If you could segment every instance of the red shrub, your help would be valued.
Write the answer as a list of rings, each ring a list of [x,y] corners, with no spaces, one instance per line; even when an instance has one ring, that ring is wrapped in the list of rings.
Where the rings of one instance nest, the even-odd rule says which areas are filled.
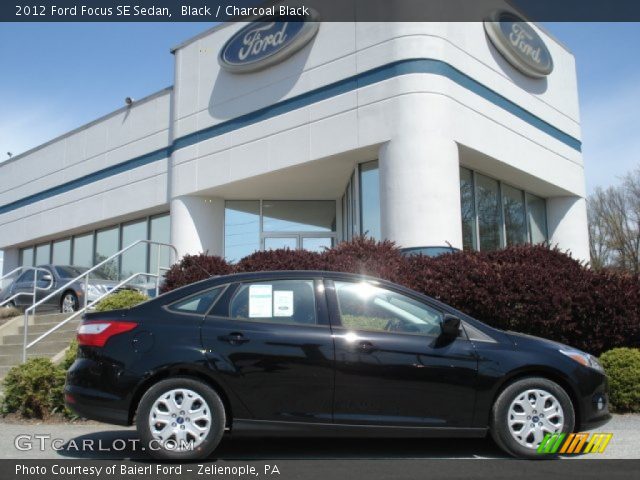
[[[208,278],[215,275],[223,275],[233,273],[233,266],[227,263],[223,258],[216,256],[211,256],[204,253],[196,255],[186,255],[178,262],[171,266],[170,270],[165,274],[163,284],[161,289],[162,293]]]
[[[325,270],[355,273],[373,276],[396,282],[400,280],[405,261],[399,250],[392,241],[378,242],[372,238],[362,237],[356,237],[352,241],[339,243],[336,247],[326,250],[322,255]]]
[[[414,257],[408,259],[402,283],[409,287],[441,300],[492,326],[549,338],[597,354],[616,346],[637,345],[640,341],[640,284],[637,278],[607,273],[594,272],[560,251],[542,246],[520,246],[490,253],[464,252],[432,258]]]
[[[203,255],[186,256],[168,272],[163,290],[167,291],[212,275],[239,272],[276,270],[327,270],[366,274],[397,282],[445,302],[492,326],[540,336],[568,344],[595,354],[616,347],[640,345],[640,282],[638,277],[611,272],[594,272],[561,251],[541,246],[517,246],[494,252],[460,252],[432,258],[420,256],[404,258],[392,242],[380,242],[360,237],[320,253],[285,249],[257,252],[242,259],[234,268],[219,257]]]
[[[276,250],[258,251],[241,259],[236,266],[237,271],[242,272],[269,271],[276,270],[324,270],[324,264],[322,254],[303,250],[277,249]]]

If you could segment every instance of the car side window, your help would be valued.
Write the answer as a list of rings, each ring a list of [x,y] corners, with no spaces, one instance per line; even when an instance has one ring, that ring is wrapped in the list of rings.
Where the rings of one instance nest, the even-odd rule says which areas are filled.
[[[29,270],[24,273],[18,278],[17,282],[33,282],[34,278],[34,270]]]
[[[245,283],[240,285],[230,303],[229,310],[229,317],[233,319],[280,324],[292,324],[313,325],[317,324],[314,284],[313,280],[278,280],[265,282]]]
[[[38,270],[37,273],[37,281],[39,282],[43,282],[44,280],[44,276],[47,275],[51,275],[51,272],[48,271],[46,272],[42,270]]]
[[[225,288],[222,286],[216,288],[204,291],[175,302],[168,307],[169,310],[179,313],[181,313],[204,315],[209,309]]]
[[[378,287],[368,282],[346,282],[336,281],[334,284],[340,312],[341,322],[344,327],[349,329],[421,334],[426,335],[437,336],[441,333],[442,312],[426,304],[409,297],[390,290]]]

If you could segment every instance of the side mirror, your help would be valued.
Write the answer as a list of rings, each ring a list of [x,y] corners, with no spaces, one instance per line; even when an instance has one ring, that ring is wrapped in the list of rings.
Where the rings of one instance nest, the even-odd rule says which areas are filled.
[[[41,281],[46,282],[51,282],[52,280],[52,276],[49,274],[45,274],[41,277]]]
[[[449,339],[454,339],[458,337],[460,332],[460,325],[461,321],[457,316],[450,314],[445,314],[441,324],[441,333],[442,337]]]

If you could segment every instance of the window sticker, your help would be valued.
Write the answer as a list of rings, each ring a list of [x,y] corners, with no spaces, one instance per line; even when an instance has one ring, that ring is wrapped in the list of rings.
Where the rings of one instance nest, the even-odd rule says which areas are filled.
[[[273,300],[272,285],[250,285],[249,290],[249,318],[259,318],[272,317],[272,306]]]
[[[293,295],[293,291],[273,291],[274,313],[274,317],[289,317],[293,316],[294,312]]]

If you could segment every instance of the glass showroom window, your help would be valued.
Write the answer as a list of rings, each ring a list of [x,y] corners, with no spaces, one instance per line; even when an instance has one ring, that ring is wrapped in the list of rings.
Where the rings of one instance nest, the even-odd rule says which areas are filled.
[[[36,246],[20,249],[20,266],[33,266],[37,261],[38,264],[51,263],[58,265],[71,265],[89,268],[104,260],[121,249],[139,240],[149,239],[165,243],[170,243],[170,220],[168,214],[162,214],[153,217],[149,217],[124,224],[115,225],[95,232],[94,231]],[[142,244],[125,253],[120,260],[116,259],[99,269],[100,273],[114,280],[140,272],[147,272],[156,273],[157,246],[150,246]],[[160,267],[170,267],[171,253],[167,247],[161,247]]]
[[[547,241],[546,203],[544,199],[465,168],[460,167],[461,210],[463,238],[463,248],[468,249],[493,250],[507,246],[525,243],[539,243]]]
[[[228,261],[235,262],[248,255],[260,249],[260,201],[227,201],[225,205],[225,257]]]
[[[461,167],[460,174],[460,184],[461,204],[462,222],[463,244],[463,249],[477,249],[476,213],[475,206],[475,201],[472,171]]]
[[[147,253],[148,249],[146,244],[138,244],[122,254],[121,258],[120,277],[125,279],[136,273],[147,272]],[[124,248],[140,240],[147,239],[147,219],[129,223],[122,225],[122,239],[121,248]],[[146,280],[142,277],[139,277],[133,280],[139,282]]]
[[[98,231],[96,235],[95,259],[93,263],[97,264],[118,252],[120,244],[119,241],[119,236],[120,230],[118,226]],[[105,277],[112,280],[117,280],[119,277],[119,268],[117,258],[100,267],[98,271]]]
[[[35,264],[36,266],[50,263],[51,247],[52,246],[48,243],[42,244],[35,247]]]
[[[23,266],[33,266],[34,260],[34,251],[33,247],[27,247],[29,248],[25,248],[21,249],[19,254],[20,258],[20,265]]]
[[[62,240],[54,241],[52,247],[52,263],[58,265],[67,265],[71,264],[71,239],[67,238]]]
[[[380,200],[379,167],[378,160],[360,164],[350,179],[341,200],[342,208],[342,239],[347,241],[360,234],[364,234],[377,240],[381,240],[380,215]]]
[[[89,267],[93,266],[94,255],[93,252],[94,237],[93,233],[73,237],[73,255],[72,264],[76,266]]]
[[[503,246],[501,208],[498,181],[478,174],[476,176],[476,199],[480,250],[495,250]]]
[[[505,228],[506,245],[513,245],[527,243],[527,232],[525,207],[524,192],[504,184],[501,187],[502,193]]]
[[[225,256],[228,261],[234,262],[260,249],[268,250],[281,248],[319,250],[333,245],[335,239],[336,219],[336,202],[332,200],[299,200],[265,200],[261,201],[227,201],[225,209]]]
[[[358,225],[356,212],[357,207],[356,202],[356,176],[354,172],[351,176],[342,198],[342,238],[347,241],[352,239],[358,233]]]
[[[168,244],[170,243],[170,215],[160,215],[162,216],[151,217],[149,229],[150,229],[150,240]],[[171,261],[171,250],[167,247],[159,247],[156,245],[150,245],[150,256],[150,271],[155,272],[157,268],[157,256],[158,248],[160,248],[160,267],[169,268]]]
[[[360,231],[365,235],[377,239],[381,239],[380,218],[380,197],[379,174],[378,161],[374,161],[360,164],[360,190],[361,226]]]

